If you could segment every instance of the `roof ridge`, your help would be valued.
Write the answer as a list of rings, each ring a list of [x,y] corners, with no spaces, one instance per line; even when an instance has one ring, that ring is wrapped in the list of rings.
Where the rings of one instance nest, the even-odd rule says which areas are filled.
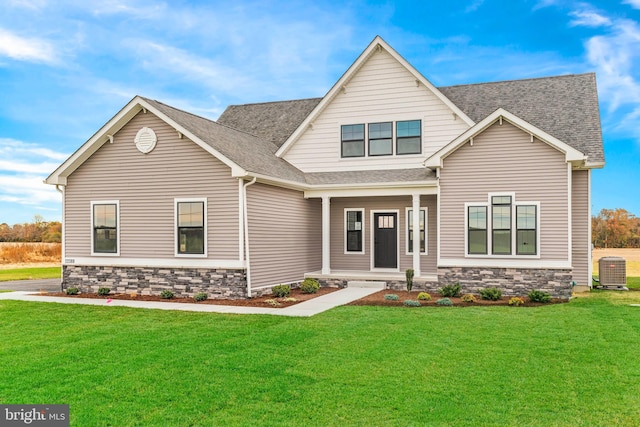
[[[591,75],[595,75],[595,72],[588,72],[584,73],[576,73],[557,75],[539,77],[535,77],[520,79],[515,79],[503,80],[488,82],[479,82],[475,83],[461,84],[445,86],[438,86],[438,89],[447,88],[462,87],[495,84],[506,83],[519,82],[541,80],[545,80],[566,78]]]
[[[233,107],[240,107],[258,105],[274,104],[300,101],[304,101],[319,100],[323,99],[323,97],[311,97],[309,98],[291,99],[287,100],[273,101],[259,102],[240,104],[229,104],[226,108]]]

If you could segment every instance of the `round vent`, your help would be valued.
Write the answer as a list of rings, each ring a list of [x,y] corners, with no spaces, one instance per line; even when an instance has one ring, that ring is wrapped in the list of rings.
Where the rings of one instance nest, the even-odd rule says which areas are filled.
[[[147,127],[142,127],[137,133],[134,141],[136,146],[139,151],[146,154],[152,151],[155,147],[157,142],[157,138],[155,133],[152,129]]]

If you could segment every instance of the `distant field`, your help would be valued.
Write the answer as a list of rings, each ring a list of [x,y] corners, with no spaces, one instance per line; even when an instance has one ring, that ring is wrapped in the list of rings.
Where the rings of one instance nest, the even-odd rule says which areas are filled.
[[[60,265],[61,261],[61,243],[44,243],[0,242],[0,269],[9,269],[25,267],[50,267]]]
[[[593,250],[592,259],[594,270],[594,275],[598,275],[598,260],[603,257],[612,256],[624,258],[626,261],[626,272],[628,277],[640,277],[640,248],[633,248],[629,249],[597,249]]]

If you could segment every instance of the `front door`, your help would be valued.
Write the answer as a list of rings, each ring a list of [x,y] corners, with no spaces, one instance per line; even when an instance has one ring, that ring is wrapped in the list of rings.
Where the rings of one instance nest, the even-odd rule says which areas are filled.
[[[397,245],[397,213],[391,212],[383,212],[379,213],[374,213],[374,268],[390,268],[397,269],[398,250]]]

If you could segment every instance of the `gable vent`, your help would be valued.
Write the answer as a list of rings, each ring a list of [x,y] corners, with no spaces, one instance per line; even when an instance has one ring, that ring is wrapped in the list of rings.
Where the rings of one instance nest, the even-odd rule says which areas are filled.
[[[143,127],[138,131],[134,140],[136,146],[139,151],[145,154],[149,153],[155,148],[157,141],[157,137],[155,133],[152,129],[147,127]]]

